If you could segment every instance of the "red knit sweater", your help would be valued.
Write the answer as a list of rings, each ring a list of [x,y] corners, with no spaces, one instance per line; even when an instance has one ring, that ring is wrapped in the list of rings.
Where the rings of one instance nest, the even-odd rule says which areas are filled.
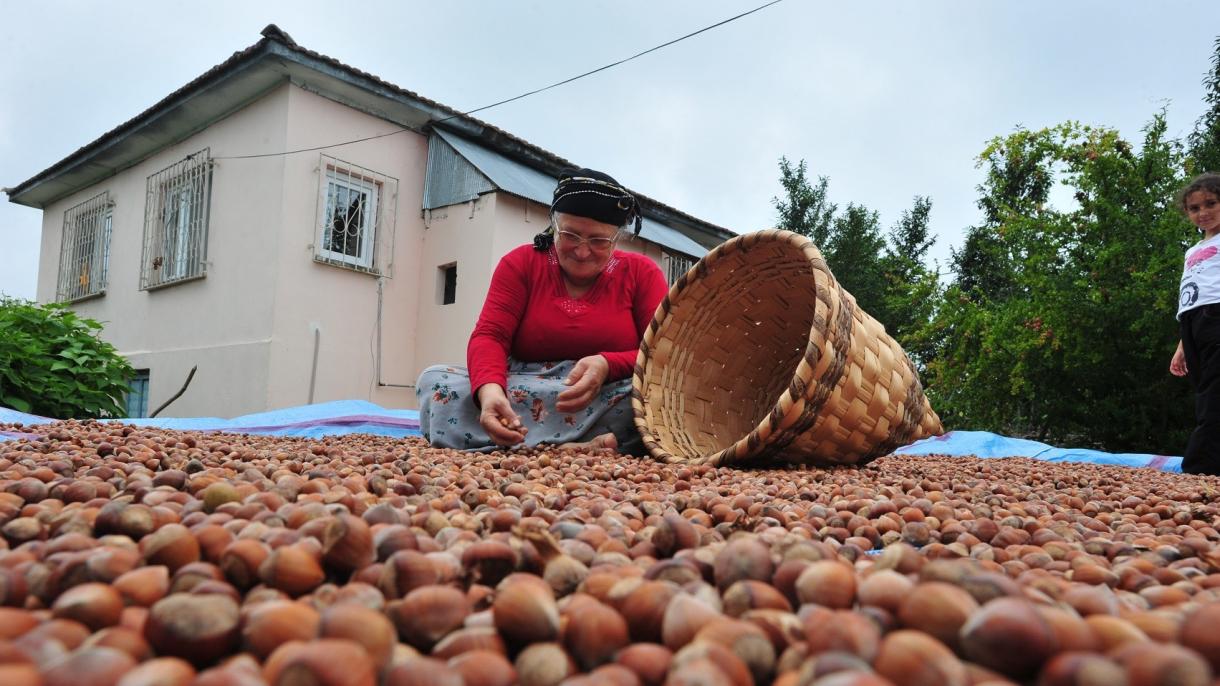
[[[571,298],[566,291],[554,247],[544,253],[524,244],[505,255],[496,267],[481,314],[468,343],[467,360],[472,392],[488,382],[506,386],[508,357],[529,362],[573,360],[601,353],[609,363],[608,381],[626,378],[631,375],[642,336],[669,287],[660,269],[649,257],[616,250],[591,289],[579,298]]]

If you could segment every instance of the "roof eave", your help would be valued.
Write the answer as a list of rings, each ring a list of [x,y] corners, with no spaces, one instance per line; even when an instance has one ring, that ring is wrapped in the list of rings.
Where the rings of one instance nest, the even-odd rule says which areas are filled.
[[[523,139],[326,56],[301,47],[274,25],[263,30],[264,38],[226,60],[141,113],[8,191],[8,201],[40,209],[74,192],[108,178],[189,137],[238,110],[287,81],[326,97],[411,129],[423,131],[432,126],[445,127],[554,176],[572,163]],[[686,224],[718,239],[712,245],[737,234],[637,193],[647,213],[665,220]]]

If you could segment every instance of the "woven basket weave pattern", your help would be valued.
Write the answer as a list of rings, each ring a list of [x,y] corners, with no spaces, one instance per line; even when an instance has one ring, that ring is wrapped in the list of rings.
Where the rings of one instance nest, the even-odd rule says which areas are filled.
[[[838,284],[818,249],[808,238],[790,232],[770,230],[739,236],[714,249],[672,287],[645,334],[634,373],[633,404],[636,424],[652,457],[669,462],[724,464],[769,458],[798,463],[858,465],[918,438],[942,433],[940,421],[928,404],[913,365],[882,325],[857,307],[853,298]]]

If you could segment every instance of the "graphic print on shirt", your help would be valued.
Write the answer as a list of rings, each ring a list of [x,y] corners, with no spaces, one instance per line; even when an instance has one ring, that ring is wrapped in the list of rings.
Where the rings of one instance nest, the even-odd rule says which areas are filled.
[[[1198,300],[1200,295],[1200,287],[1195,279],[1205,264],[1220,254],[1220,248],[1214,245],[1208,245],[1188,254],[1185,261],[1185,271],[1180,289],[1179,300],[1179,312],[1192,308]]]
[[[1180,294],[1180,307],[1184,309],[1189,308],[1194,305],[1198,298],[1199,292],[1198,286],[1193,282],[1188,282],[1182,286]]]
[[[1216,246],[1208,246],[1187,257],[1186,265],[1187,270],[1194,270],[1197,266],[1210,259],[1216,256],[1220,251]]]

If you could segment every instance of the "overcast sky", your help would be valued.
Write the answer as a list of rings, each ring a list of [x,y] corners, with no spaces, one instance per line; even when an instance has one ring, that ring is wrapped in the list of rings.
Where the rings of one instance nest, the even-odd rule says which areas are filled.
[[[878,211],[887,230],[917,194],[933,198],[934,258],[947,267],[950,246],[960,247],[964,228],[978,221],[975,157],[990,138],[1020,127],[1039,128],[1072,119],[1117,128],[1133,143],[1154,113],[1166,107],[1170,134],[1184,137],[1204,109],[1202,83],[1220,26],[1220,2],[1213,0],[1124,1],[1014,0],[1007,2],[787,1],[595,76],[475,115],[574,162],[606,171],[642,193],[740,233],[774,224],[779,157],[808,161],[811,176],[828,175],[832,202],[858,202]],[[301,45],[460,110],[470,110],[601,66],[763,4],[764,0],[667,0],[596,2],[473,0],[365,2],[81,2],[0,0],[0,186],[16,186],[259,39],[263,26],[275,22]],[[34,298],[42,212],[5,201],[0,202],[0,293]]]

